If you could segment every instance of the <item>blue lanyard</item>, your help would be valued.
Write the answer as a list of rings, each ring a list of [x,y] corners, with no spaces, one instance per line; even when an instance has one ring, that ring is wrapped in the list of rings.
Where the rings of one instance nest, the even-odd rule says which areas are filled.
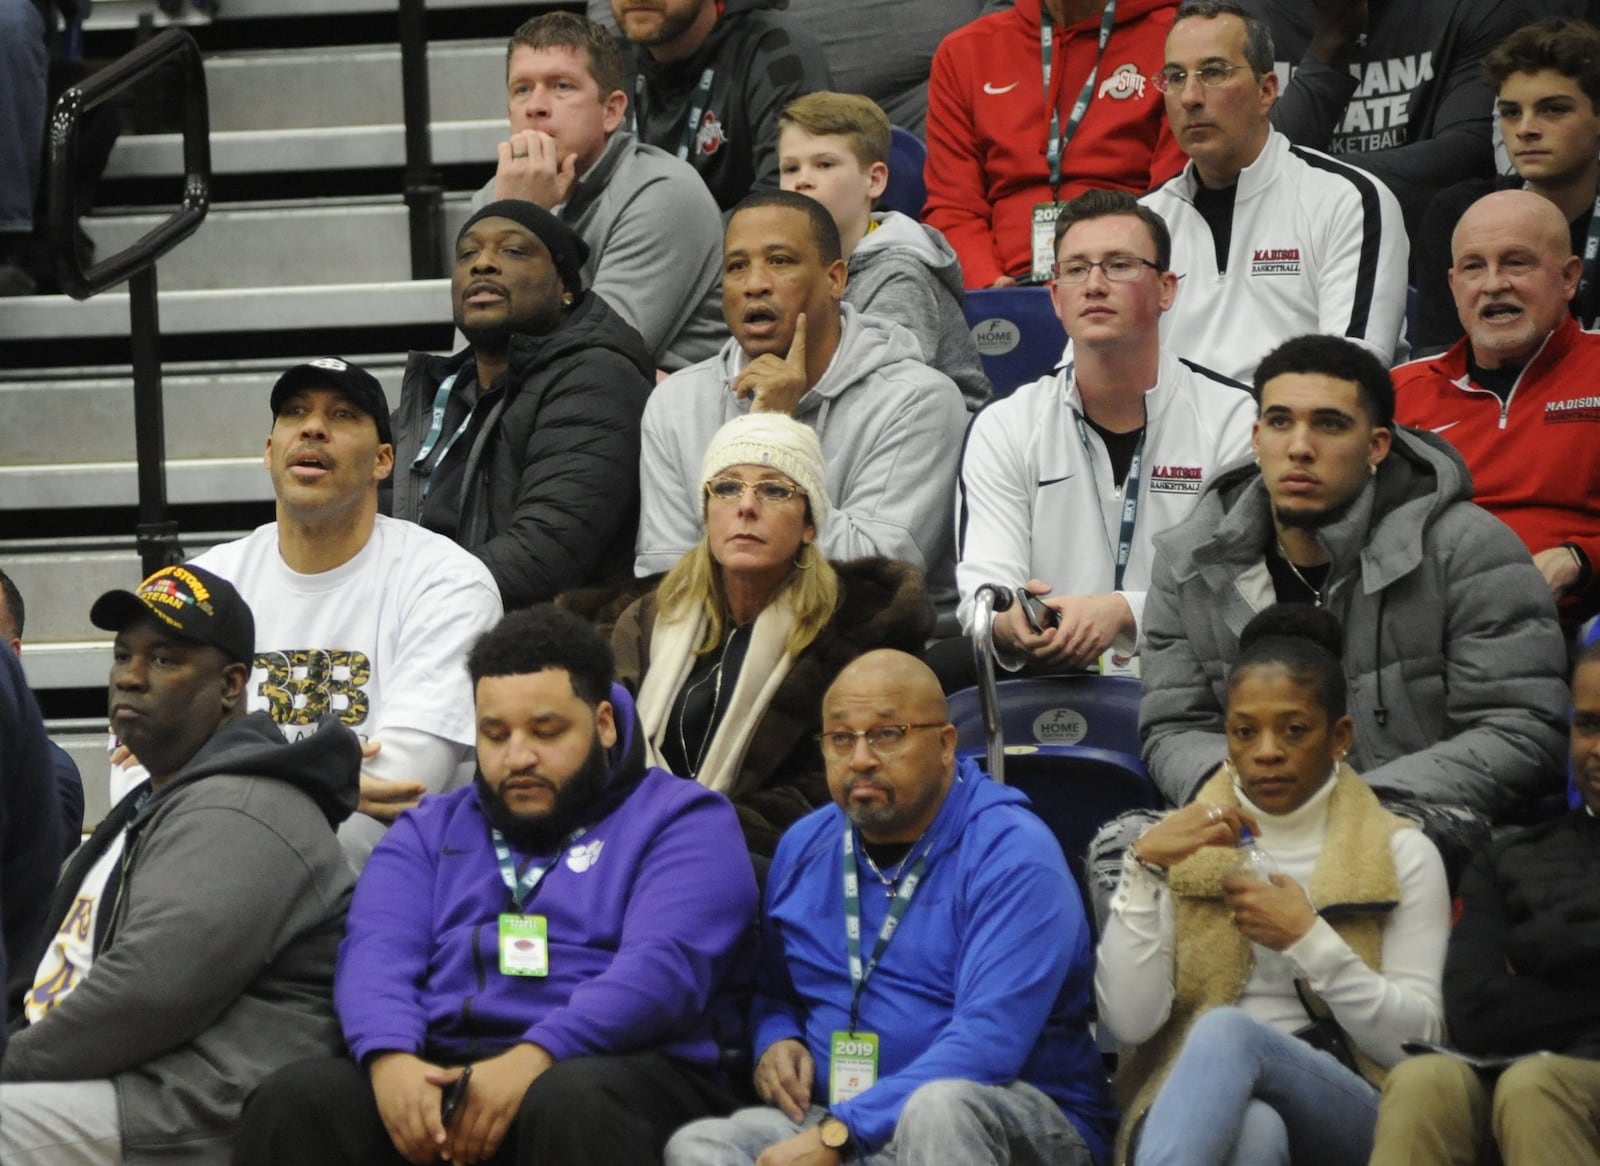
[[[586,827],[579,827],[564,838],[549,861],[541,866],[531,865],[518,877],[511,852],[503,835],[498,829],[490,829],[501,876],[511,896],[516,911],[521,913],[527,901],[546,875],[558,862],[563,852],[586,832]]]
[[[424,467],[439,440],[450,394],[459,375],[459,370],[444,379],[437,390],[432,409],[431,425],[421,447],[412,464],[413,470],[424,470],[430,477],[422,486],[422,496],[426,498],[431,488],[431,477],[433,470]],[[469,409],[466,417],[446,442],[433,469],[445,460],[453,446],[470,426],[474,411]]]
[[[1045,102],[1051,107],[1047,155],[1052,201],[1059,201],[1059,189],[1062,178],[1062,155],[1079,128],[1094,93],[1099,67],[1115,21],[1116,0],[1108,0],[1100,24],[1096,61],[1071,111],[1064,136],[1061,129],[1058,104],[1052,100],[1050,90],[1053,65],[1053,22],[1046,11],[1041,11],[1040,36],[1042,76]]]
[[[1136,444],[1124,485],[1119,539],[1115,555],[1114,590],[1123,590],[1126,567],[1130,558],[1139,502],[1139,490],[1143,451],[1148,427],[1147,424]],[[1087,457],[1089,472],[1098,499],[1099,493],[1094,467],[1094,456],[1083,415],[1077,410],[1072,410],[1079,437]],[[1067,367],[1067,382],[1071,383],[1073,375],[1072,365]]]
[[[869,960],[863,965],[861,953],[861,920],[859,876],[855,860],[855,827],[847,822],[843,835],[843,889],[850,976],[853,990],[850,1008],[850,1030],[853,1034],[858,1028],[859,1003],[868,979],[883,955],[919,884],[927,863],[927,854],[921,855],[905,876],[892,899]]]
[[[702,73],[691,98],[688,116],[676,155],[679,160],[687,160],[707,104],[714,77],[714,69],[708,66]],[[645,79],[640,73],[635,78],[635,93],[636,127],[642,137],[644,115]]]

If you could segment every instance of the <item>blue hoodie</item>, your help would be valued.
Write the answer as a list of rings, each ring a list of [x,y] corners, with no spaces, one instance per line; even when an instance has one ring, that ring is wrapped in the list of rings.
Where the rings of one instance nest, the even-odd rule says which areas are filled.
[[[957,1078],[995,1086],[1022,1079],[1051,1096],[1083,1136],[1097,1160],[1104,1160],[1115,1121],[1103,1067],[1087,1028],[1092,1002],[1093,955],[1081,901],[1057,842],[1018,791],[991,781],[966,758],[931,827],[927,871],[861,998],[860,1028],[880,1037],[879,1082],[865,1093],[831,1108],[868,1153],[889,1142],[904,1104],[917,1087],[932,1080]],[[783,1038],[803,1041],[817,1066],[812,1101],[826,1104],[830,1034],[849,1027],[850,982],[846,952],[841,861],[845,816],[830,805],[793,824],[779,844],[768,879],[763,959],[753,1016],[757,1054]],[[873,949],[889,903],[857,852],[862,889],[862,959]]]
[[[557,1059],[652,1050],[707,1068],[716,1066],[719,1048],[743,1036],[730,982],[737,979],[758,894],[735,811],[725,797],[659,769],[646,768],[633,702],[624,689],[613,685],[611,700],[619,733],[606,794],[590,816],[587,831],[551,869],[525,905],[548,920],[549,976],[541,978],[504,976],[498,971],[497,916],[515,910],[500,873],[476,785],[431,798],[401,816],[373,852],[355,891],[335,978],[335,1003],[349,1048],[358,1061],[382,1051],[403,1051],[450,1063],[483,1059],[519,1042],[535,1042]]]

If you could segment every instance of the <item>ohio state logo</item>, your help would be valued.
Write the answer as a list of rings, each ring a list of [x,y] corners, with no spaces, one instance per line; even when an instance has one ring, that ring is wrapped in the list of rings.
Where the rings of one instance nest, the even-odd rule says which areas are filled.
[[[717,152],[726,141],[723,128],[713,112],[708,109],[697,132],[696,143],[698,151],[705,155],[711,155]]]
[[[1145,94],[1146,79],[1140,72],[1135,64],[1129,63],[1119,67],[1102,82],[1098,90],[1098,98],[1109,97],[1120,100],[1131,98],[1143,98]]]

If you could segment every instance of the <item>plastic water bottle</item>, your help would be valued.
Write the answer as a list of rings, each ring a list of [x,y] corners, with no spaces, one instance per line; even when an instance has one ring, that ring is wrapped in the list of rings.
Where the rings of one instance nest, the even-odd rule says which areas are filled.
[[[1233,873],[1269,882],[1271,875],[1278,873],[1278,866],[1269,853],[1260,847],[1258,841],[1248,826],[1241,826]]]

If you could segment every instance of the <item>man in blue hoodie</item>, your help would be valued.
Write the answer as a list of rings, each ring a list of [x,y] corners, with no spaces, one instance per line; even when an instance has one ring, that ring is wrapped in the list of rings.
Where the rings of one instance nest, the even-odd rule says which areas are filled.
[[[373,851],[357,887],[336,974],[335,1001],[351,1056],[293,1066],[266,1082],[249,1102],[235,1166],[447,1160],[459,1166],[485,1160],[536,1163],[650,1163],[678,1124],[733,1107],[716,1076],[721,1049],[744,1036],[734,993],[757,894],[736,814],[724,796],[645,764],[643,738],[627,691],[613,684],[611,651],[586,623],[547,604],[511,615],[480,639],[467,660],[475,691],[478,773],[473,785],[428,799],[401,817]]]
[[[742,1163],[832,1165],[842,1162],[1046,1163],[1077,1166],[1104,1161],[1114,1120],[1100,1060],[1087,1030],[1093,967],[1088,927],[1058,844],[1018,792],[988,780],[970,761],[955,759],[956,735],[932,670],[905,653],[881,649],[847,666],[824,698],[821,740],[834,802],[792,826],[780,843],[767,882],[761,970],[753,1013],[756,1090],[769,1105],[685,1127],[667,1145],[667,1166]]]

